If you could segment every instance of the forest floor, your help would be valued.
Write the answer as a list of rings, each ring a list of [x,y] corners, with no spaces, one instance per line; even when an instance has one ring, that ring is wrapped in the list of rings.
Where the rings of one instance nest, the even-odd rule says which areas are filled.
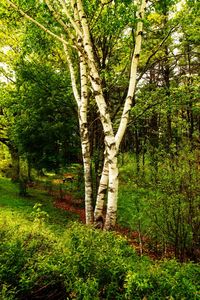
[[[118,224],[117,223],[114,229],[115,233],[126,238],[127,238],[129,244],[133,246],[136,251],[139,255],[147,255],[151,258],[154,259],[161,259],[164,257],[158,254],[158,252],[151,249],[150,250],[149,244],[150,246],[150,240],[146,237],[140,236],[138,231],[132,231],[130,228],[122,226]],[[85,224],[85,210],[83,204],[83,200],[81,199],[76,199],[72,196],[74,195],[68,194],[64,195],[62,200],[59,199],[59,193],[54,192],[53,194],[54,200],[54,206],[62,210],[70,212],[74,214],[78,215],[80,221]],[[168,251],[166,253],[165,257],[171,257],[171,252],[168,248]]]
[[[73,221],[79,221],[85,224],[85,216],[84,201],[81,197],[77,197],[73,190],[70,190],[70,185],[68,190],[63,193],[61,198],[59,185],[54,185],[49,188],[44,182],[37,182],[32,186],[28,186],[26,197],[18,196],[17,185],[11,183],[8,179],[0,178],[1,185],[0,200],[0,207],[9,209],[19,212],[28,218],[29,218],[34,210],[34,205],[38,203],[42,204],[42,211],[46,212],[48,216],[46,221],[54,230],[61,231],[65,229],[68,222]],[[167,249],[164,257],[159,253],[159,244],[156,250],[148,236],[140,236],[138,231],[134,230],[122,223],[118,222],[116,225],[114,230],[115,234],[125,237],[130,245],[132,245],[139,255],[146,255],[155,260],[165,258],[163,257],[171,258],[172,256],[170,249]]]

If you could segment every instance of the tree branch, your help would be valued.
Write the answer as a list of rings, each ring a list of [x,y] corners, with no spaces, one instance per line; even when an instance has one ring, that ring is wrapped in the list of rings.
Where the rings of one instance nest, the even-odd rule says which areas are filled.
[[[66,33],[68,33],[68,28],[66,24],[65,24],[61,18],[60,14],[57,12],[55,10],[48,0],[45,0],[45,2],[47,5],[50,11],[54,17],[57,22],[62,26]]]
[[[80,94],[79,94],[77,86],[75,73],[73,64],[69,54],[68,48],[67,48],[66,44],[63,44],[64,50],[68,65],[70,73],[71,78],[72,88],[74,96],[75,99],[78,106],[79,106],[81,100],[80,98]]]
[[[3,67],[0,71],[0,74],[3,74],[1,75],[7,79],[7,80],[11,82],[16,83],[16,81],[12,78],[8,76],[5,70],[3,70]]]
[[[43,25],[30,16],[16,5],[11,1],[9,0],[7,0],[5,1],[25,18],[33,23],[40,28],[45,32],[52,36],[56,39],[63,43],[64,44],[72,46],[70,47],[76,47],[69,44],[71,43],[66,42],[63,38],[58,35],[54,33]]]
[[[177,25],[173,27],[172,27],[164,38],[158,46],[152,53],[148,58],[142,71],[138,79],[136,80],[139,81],[147,70],[149,63],[153,56],[155,56],[155,55],[160,49],[168,38],[173,31],[178,25]]]
[[[115,136],[116,146],[118,150],[120,145],[120,144],[125,132],[127,125],[133,99],[134,93],[135,93],[136,83],[137,70],[139,59],[141,48],[142,39],[143,27],[143,20],[147,2],[147,0],[142,0],[141,4],[140,9],[138,12],[138,20],[136,32],[135,43],[134,51],[131,63],[131,67],[130,74],[129,85],[126,100],[125,102],[123,111],[120,122],[117,132]]]
[[[62,6],[66,15],[69,20],[71,24],[75,30],[77,34],[77,35],[82,36],[82,33],[80,29],[70,15],[70,14],[67,8],[65,1],[61,0],[58,0]]]

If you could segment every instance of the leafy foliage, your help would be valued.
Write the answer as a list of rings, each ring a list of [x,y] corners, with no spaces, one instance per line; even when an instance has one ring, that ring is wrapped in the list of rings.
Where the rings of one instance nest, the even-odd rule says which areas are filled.
[[[143,299],[146,295],[150,299],[165,299],[172,297],[179,299],[190,296],[190,299],[195,299],[198,292],[198,284],[199,268],[193,264],[181,265],[174,261],[158,263],[154,264],[148,260],[138,258],[133,249],[129,247],[124,239],[117,237],[110,233],[99,232],[78,224],[74,224],[67,229],[62,240],[52,234],[41,222],[39,227],[29,226],[29,229],[23,225],[19,225],[11,219],[1,222],[1,236],[2,242],[0,248],[0,266],[1,293],[3,296],[14,294],[15,299],[22,299],[25,297],[31,299],[46,297],[53,299],[110,299],[114,297],[116,299]],[[18,231],[15,230],[17,224]]]
[[[61,212],[51,208],[47,198],[38,192],[28,200],[17,196],[15,190],[15,185],[7,180],[1,178],[1,192],[0,201],[1,205],[0,226],[0,295],[2,299],[36,299],[40,298],[59,299],[142,299],[146,296],[150,299],[166,299],[170,298],[179,299],[198,299],[199,287],[199,265],[191,263],[181,264],[174,260],[168,261],[153,262],[146,257],[139,257],[133,248],[129,246],[127,240],[116,234],[93,229],[77,223],[65,223],[66,216],[62,215],[62,222],[58,222]],[[52,223],[57,223],[57,227],[49,224],[50,218]],[[41,201],[43,205],[35,203],[37,201]],[[7,190],[7,198],[5,192]]]
[[[158,164],[155,171],[155,165],[149,161],[141,171],[141,173],[133,172],[133,169],[137,170],[136,165],[137,161],[132,157],[126,154],[126,164],[120,168],[122,173],[121,180],[122,186],[119,198],[119,211],[118,216],[119,222],[135,231],[140,231],[141,236],[150,238],[149,242],[149,249],[154,249],[163,256],[167,248],[174,253],[177,258],[183,261],[188,257],[193,260],[198,261],[199,257],[199,184],[198,170],[197,152],[192,153],[188,150],[187,156],[184,150],[180,155],[180,157],[176,157],[176,163],[172,165],[170,156],[164,156],[163,152],[157,153],[158,157]]]
[[[61,74],[52,69],[48,66],[41,67],[40,65],[27,63],[18,71],[20,89],[14,99],[19,99],[13,108],[17,115],[15,119],[15,126],[13,129],[14,135],[14,139],[19,146],[20,152],[27,154],[29,160],[36,168],[40,169],[45,168],[58,169],[61,164],[69,162],[77,158],[78,150],[74,149],[78,140],[76,136],[77,125],[75,117],[73,118],[74,103],[71,99],[70,91],[66,92],[69,88],[64,71],[61,81]]]

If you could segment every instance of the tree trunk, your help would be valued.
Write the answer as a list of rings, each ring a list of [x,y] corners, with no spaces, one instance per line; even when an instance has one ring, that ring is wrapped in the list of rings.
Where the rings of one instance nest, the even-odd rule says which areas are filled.
[[[92,194],[92,190],[91,167],[90,146],[89,137],[87,117],[88,95],[87,69],[84,57],[80,55],[80,65],[81,87],[81,100],[79,110],[79,121],[80,129],[81,143],[83,160],[84,170],[85,192],[85,202],[86,220],[86,224],[92,224],[93,222],[93,215]]]
[[[138,130],[139,129],[135,128],[135,149],[136,165],[136,170],[138,176],[140,172],[140,145]]]
[[[99,218],[102,218],[103,216],[103,211],[105,199],[107,191],[108,186],[108,182],[109,170],[108,161],[105,157],[103,168],[101,177],[98,190],[96,202],[94,214],[94,218],[95,222],[98,222]]]
[[[117,206],[118,186],[118,177],[117,154],[119,147],[127,126],[128,119],[133,97],[135,91],[137,67],[141,48],[142,33],[143,27],[143,22],[138,22],[137,28],[135,48],[132,61],[130,77],[129,86],[128,92],[119,128],[115,138],[114,135],[111,120],[103,94],[100,76],[96,66],[94,56],[92,44],[90,37],[89,26],[88,28],[87,19],[85,15],[81,0],[77,0],[77,5],[79,17],[83,32],[83,43],[85,52],[87,55],[87,60],[89,71],[91,84],[94,92],[95,98],[100,114],[100,120],[101,120],[105,137],[105,160],[108,160],[109,177],[108,180],[108,197],[106,219],[105,225],[105,229],[110,229],[115,225],[116,217]],[[146,4],[146,0],[143,0],[141,6],[139,14],[139,18],[143,19]]]
[[[12,181],[15,181],[13,182],[19,181],[20,175],[20,159],[18,151],[15,147],[9,147],[10,155],[11,153],[12,167],[12,172],[11,177]]]
[[[83,41],[84,49],[87,55],[87,61],[88,65],[91,84],[95,95],[95,99],[100,113],[100,119],[102,124],[105,137],[106,159],[108,159],[109,169],[109,183],[107,211],[110,215],[106,219],[106,230],[111,228],[108,226],[113,226],[116,219],[117,218],[113,216],[116,214],[116,208],[117,204],[113,202],[117,202],[118,190],[118,172],[116,160],[117,151],[116,146],[110,115],[108,111],[107,105],[104,98],[102,89],[100,76],[96,66],[94,56],[92,44],[91,42],[89,28],[87,23],[87,19],[85,15],[81,0],[77,0],[77,4],[80,20],[82,26],[83,32]],[[107,220],[110,216],[110,221]]]
[[[108,196],[107,207],[106,218],[104,228],[106,230],[112,229],[115,226],[117,214],[117,210],[118,190],[118,172],[117,157],[117,153],[116,149],[113,149],[113,156],[112,160],[108,162],[109,164],[109,173],[108,192]],[[115,145],[113,145],[113,148],[115,148]]]
[[[32,180],[31,174],[32,168],[31,163],[29,159],[27,159],[27,177],[29,182],[33,181]]]
[[[84,56],[79,52],[80,66],[80,71],[81,91],[81,95],[80,97],[76,82],[76,78],[74,68],[66,45],[63,44],[68,64],[70,72],[73,92],[78,108],[78,114],[79,124],[81,143],[83,162],[84,172],[85,194],[85,202],[86,220],[86,224],[93,224],[93,217],[92,194],[92,189],[91,168],[90,145],[89,139],[88,126],[87,117],[88,95],[88,85],[87,68]]]

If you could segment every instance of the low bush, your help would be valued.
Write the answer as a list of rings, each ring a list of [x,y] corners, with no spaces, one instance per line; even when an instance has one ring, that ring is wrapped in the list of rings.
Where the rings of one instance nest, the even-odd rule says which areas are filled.
[[[120,168],[120,181],[118,213],[118,221],[121,225],[129,228],[134,231],[137,231],[143,238],[148,237],[148,248],[152,250],[162,257],[169,253],[181,262],[189,260],[196,262],[200,262],[200,252],[199,248],[200,242],[200,222],[199,205],[200,201],[199,184],[198,153],[189,149],[182,151],[180,150],[178,154],[172,156],[161,151],[156,154],[158,160],[155,165],[152,157],[146,153],[146,164],[136,173],[136,159],[129,153],[123,154],[125,158],[125,163]]]
[[[172,299],[199,299],[199,295],[200,285],[199,286],[200,271],[199,266],[191,263],[185,264],[181,264],[174,260],[158,262],[151,265],[143,264],[141,270],[135,270],[129,271],[126,278],[126,282],[125,286],[126,290],[126,299],[147,299],[151,300]]]
[[[31,300],[36,299],[50,299],[54,300],[71,299],[89,300],[102,299],[198,299],[199,293],[198,280],[200,276],[199,266],[191,263],[182,265],[174,261],[167,261],[154,263],[145,257],[139,258],[133,249],[128,245],[126,240],[114,234],[100,231],[75,223],[68,226],[62,236],[57,236],[46,227],[43,217],[38,218],[38,207],[36,207],[34,223],[23,222],[15,217],[0,218],[0,235],[1,239],[0,250],[0,298],[4,300],[21,299]]]

